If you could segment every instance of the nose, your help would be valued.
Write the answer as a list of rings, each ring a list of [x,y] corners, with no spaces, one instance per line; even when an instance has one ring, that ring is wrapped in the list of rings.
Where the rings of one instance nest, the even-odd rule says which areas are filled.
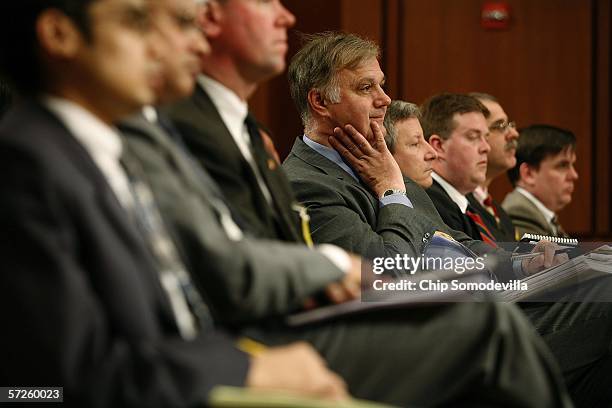
[[[210,44],[205,36],[202,31],[198,30],[193,30],[193,31],[190,37],[190,47],[191,51],[199,57],[204,56],[210,54],[211,48]]]
[[[491,149],[491,148],[487,140],[487,136],[486,135],[482,137],[481,136],[480,152],[484,154],[488,154],[488,153]]]
[[[378,108],[385,107],[389,106],[391,102],[391,98],[387,95],[382,87],[379,87],[379,94],[377,98],[375,100],[375,106]]]
[[[148,54],[151,60],[158,62],[167,50],[164,48],[165,42],[163,37],[161,33],[156,29],[152,29],[147,32],[146,39],[147,48]]]
[[[510,128],[506,135],[506,139],[507,141],[514,140],[518,139],[519,135],[518,130],[517,132],[516,128]]]
[[[280,17],[279,21],[281,25],[287,28],[294,26],[296,22],[296,18],[280,1],[278,2],[280,10],[279,8]]]
[[[423,140],[424,145],[426,150],[424,158],[426,162],[436,160],[438,157],[437,153],[435,150],[427,141]]]
[[[574,181],[578,179],[579,177],[578,173],[574,166],[572,165],[568,174],[570,180]]]

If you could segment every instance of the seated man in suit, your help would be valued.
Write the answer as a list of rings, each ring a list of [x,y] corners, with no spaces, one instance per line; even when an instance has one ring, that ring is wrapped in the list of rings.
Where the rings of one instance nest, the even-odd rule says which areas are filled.
[[[122,145],[112,122],[130,114],[154,100],[153,85],[158,83],[159,73],[155,57],[160,39],[150,28],[150,5],[157,11],[158,0],[58,0],[51,2],[27,0],[0,3],[0,68],[23,95],[0,125],[0,166],[2,170],[0,223],[3,272],[0,278],[3,291],[1,317],[3,322],[1,383],[19,386],[62,385],[64,401],[70,406],[93,407],[191,407],[204,404],[216,385],[248,385],[260,388],[278,387],[333,397],[346,396],[342,382],[307,345],[297,345],[270,350],[252,359],[236,348],[234,339],[209,326],[205,306],[197,292],[185,290],[193,286],[162,224],[158,223],[154,203],[146,200],[146,184],[130,181],[120,161]],[[15,38],[24,42],[15,48]]]
[[[479,239],[495,247],[495,239],[482,219],[469,204],[466,195],[486,180],[487,158],[490,147],[487,141],[489,133],[486,118],[491,114],[478,100],[467,95],[457,94],[439,94],[424,102],[421,121],[425,138],[437,153],[437,159],[432,163],[434,183],[427,191],[446,224],[455,229],[463,231],[475,239]]]
[[[488,142],[491,148],[487,156],[487,168],[485,181],[474,189],[474,191],[466,195],[468,201],[474,210],[482,219],[492,235],[499,242],[511,242],[517,240],[515,229],[510,217],[496,200],[490,194],[488,189],[493,180],[515,166],[516,162],[516,150],[518,135],[515,123],[510,120],[497,99],[489,94],[481,93],[470,93],[469,95],[479,100],[489,111],[487,122],[489,129]]]
[[[284,71],[287,48],[288,29],[295,24],[295,17],[279,1],[211,0],[207,11],[200,20],[201,26],[211,45],[211,52],[200,56],[202,71],[195,91],[191,97],[168,107],[167,112],[182,135],[189,150],[218,184],[243,228],[258,237],[294,242],[309,242],[308,232],[302,229],[304,213],[297,204],[283,172],[274,157],[276,152],[268,152],[266,140],[259,131],[256,120],[249,113],[247,102],[260,84]]]
[[[428,192],[446,223],[450,225],[496,245],[495,241],[478,215],[473,212],[465,196],[485,179],[487,154],[490,149],[486,139],[489,132],[485,117],[490,113],[479,101],[467,95],[453,94],[442,94],[430,98],[422,106],[422,123],[425,137],[436,151],[439,158],[434,162],[434,182]],[[575,290],[592,294],[594,298],[598,292],[612,293],[612,282],[608,279],[602,279],[558,292],[555,303],[524,303],[521,307],[557,357],[571,392],[578,404],[591,406],[592,389],[599,395],[604,395],[607,389],[601,378],[612,378],[610,346],[612,345],[612,332],[609,328],[612,318],[612,304],[603,302],[585,303],[567,303]],[[593,321],[593,316],[600,317]]]
[[[204,169],[196,168],[181,142],[181,136],[157,110],[149,107],[146,114],[122,123],[130,153],[138,157],[165,219],[172,227],[193,275],[208,300],[217,324],[230,326],[237,332],[249,325],[251,335],[273,345],[295,339],[306,339],[319,349],[326,362],[346,379],[350,390],[359,396],[405,405],[409,403],[432,404],[447,402],[476,401],[494,404],[524,394],[523,386],[538,386],[530,398],[544,405],[552,403],[538,394],[550,392],[546,378],[553,373],[542,374],[539,364],[547,366],[546,353],[513,308],[499,305],[483,304],[442,305],[420,310],[375,313],[323,322],[316,325],[291,329],[284,326],[283,317],[306,299],[318,278],[321,291],[331,282],[342,278],[342,273],[320,254],[299,245],[253,239],[233,222],[224,197]],[[205,52],[173,33],[170,53],[162,53],[161,61],[166,73],[165,86],[158,91],[158,101],[167,102],[188,94],[195,82],[191,68],[199,52]],[[514,371],[511,384],[498,383],[499,376],[483,372],[488,347],[479,347],[497,337],[518,351],[508,356],[494,345],[495,371]],[[428,358],[422,358],[423,348],[435,338],[439,344]],[[447,364],[462,366],[463,376],[444,368]],[[522,353],[526,349],[543,360],[536,363]],[[502,320],[511,326],[499,332]],[[562,404],[563,394],[556,395],[552,397]],[[386,344],[386,350],[380,353],[379,344]],[[453,327],[453,336],[448,336],[449,325]],[[432,368],[431,359],[441,362]],[[486,385],[476,378],[488,378]],[[456,384],[454,377],[461,378],[461,384]],[[448,345],[444,345],[443,337],[449,339]],[[406,377],[406,369],[413,373]],[[465,381],[469,377],[475,381]]]
[[[547,125],[534,125],[521,130],[517,151],[517,163],[508,173],[511,182],[515,188],[503,201],[502,206],[510,216],[519,234],[529,233],[564,237],[568,236],[559,223],[557,213],[571,202],[575,182],[579,177],[574,165],[576,158],[575,148],[576,136],[570,131]]]

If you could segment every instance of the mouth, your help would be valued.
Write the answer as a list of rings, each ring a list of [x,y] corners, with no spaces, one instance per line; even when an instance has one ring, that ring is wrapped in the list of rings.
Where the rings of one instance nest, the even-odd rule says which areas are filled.
[[[379,114],[371,115],[369,116],[370,120],[382,123],[384,121],[385,113],[381,113],[383,114]]]

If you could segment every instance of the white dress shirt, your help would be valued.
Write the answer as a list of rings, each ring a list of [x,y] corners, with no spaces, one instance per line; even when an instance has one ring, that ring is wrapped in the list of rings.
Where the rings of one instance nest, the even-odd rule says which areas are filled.
[[[236,93],[219,82],[205,75],[198,76],[198,84],[204,89],[211,99],[213,104],[219,113],[228,130],[246,161],[249,163],[254,173],[258,184],[268,204],[272,205],[272,196],[255,161],[251,148],[252,144],[245,121],[248,114],[248,107],[246,102],[240,99]]]
[[[480,204],[484,206],[484,202],[489,195],[487,187],[477,186],[473,192],[474,197]]]
[[[459,207],[461,212],[465,214],[468,206],[468,201],[465,195],[461,194],[457,189],[436,173],[432,171],[432,178],[441,185],[442,188]]]
[[[128,177],[119,161],[123,147],[118,131],[103,122],[81,106],[65,99],[47,95],[42,98],[42,102],[51,112],[55,114],[77,140],[82,145],[92,158],[94,162],[103,174],[120,203],[127,209],[133,207],[133,197],[130,189]]]

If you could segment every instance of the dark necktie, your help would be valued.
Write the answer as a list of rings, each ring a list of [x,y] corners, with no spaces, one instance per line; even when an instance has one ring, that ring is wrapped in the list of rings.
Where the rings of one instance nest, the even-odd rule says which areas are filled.
[[[563,237],[569,237],[569,236],[564,230],[558,221],[558,219],[556,215],[551,219],[551,223],[555,231],[554,231],[556,236]]]
[[[130,190],[133,200],[131,211],[132,218],[144,237],[157,263],[160,282],[168,297],[180,332],[183,338],[192,339],[197,333],[198,329],[210,328],[213,324],[209,310],[192,281],[183,263],[169,231],[164,223],[160,212],[155,202],[153,194],[145,182],[144,171],[127,146],[124,146],[123,153],[120,161],[128,176]]]
[[[479,214],[475,212],[471,206],[468,206],[466,210],[466,214],[476,225],[478,229],[480,235],[483,241],[493,247],[498,247],[493,236],[487,227]]]
[[[254,118],[248,113],[245,122],[250,138],[255,162],[262,175],[263,179],[271,193],[273,205],[273,218],[283,235],[290,237],[294,240],[305,243],[310,246],[312,242],[310,238],[309,220],[305,208],[296,203],[292,193],[288,187],[288,181],[284,181],[284,175],[281,171],[277,170],[278,166],[276,162],[268,153],[265,148],[259,128]],[[295,212],[301,221],[301,225],[298,227],[295,219],[290,218]]]

